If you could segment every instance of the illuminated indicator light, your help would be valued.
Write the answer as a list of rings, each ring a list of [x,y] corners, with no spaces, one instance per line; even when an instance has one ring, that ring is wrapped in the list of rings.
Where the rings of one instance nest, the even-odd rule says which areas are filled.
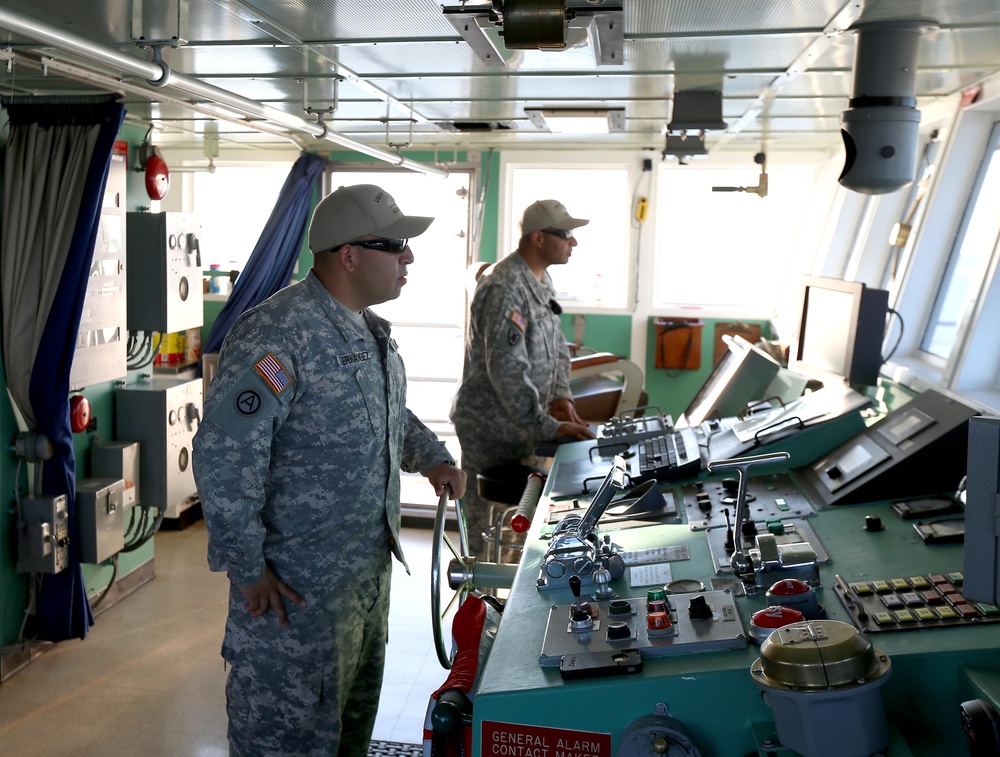
[[[662,630],[670,628],[671,622],[667,613],[663,612],[650,612],[647,617],[647,628],[651,630]]]
[[[647,603],[647,609],[648,613],[666,613],[668,609],[666,601],[660,600],[656,600]]]
[[[666,601],[666,591],[663,589],[650,589],[647,593],[647,604],[651,602],[658,601]]]

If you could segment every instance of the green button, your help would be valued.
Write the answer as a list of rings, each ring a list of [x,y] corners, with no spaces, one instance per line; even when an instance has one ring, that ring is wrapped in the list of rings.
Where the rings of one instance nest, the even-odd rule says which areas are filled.
[[[975,603],[975,605],[984,616],[993,617],[1000,615],[1000,608],[990,604],[982,603]]]
[[[954,585],[962,585],[964,578],[963,573],[959,572],[946,573],[947,579]]]
[[[774,535],[780,535],[784,534],[784,524],[779,519],[773,519],[766,522],[768,532]]]
[[[663,589],[651,589],[647,591],[647,602],[658,601],[666,601],[666,591]]]

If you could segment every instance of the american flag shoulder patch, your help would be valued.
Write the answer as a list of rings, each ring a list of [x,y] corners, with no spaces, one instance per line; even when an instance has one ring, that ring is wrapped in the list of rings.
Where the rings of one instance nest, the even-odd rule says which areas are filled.
[[[528,324],[527,320],[518,310],[514,310],[509,319],[519,328],[521,332],[525,332]]]
[[[255,364],[254,368],[271,388],[275,394],[279,394],[285,390],[291,383],[291,379],[285,369],[272,353],[269,353]]]

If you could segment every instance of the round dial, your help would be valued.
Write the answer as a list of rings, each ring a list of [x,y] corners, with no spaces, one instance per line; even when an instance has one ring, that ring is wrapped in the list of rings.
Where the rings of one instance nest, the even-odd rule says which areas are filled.
[[[694,744],[683,725],[669,716],[648,715],[639,718],[629,724],[624,731],[615,757],[702,757],[698,747]]]

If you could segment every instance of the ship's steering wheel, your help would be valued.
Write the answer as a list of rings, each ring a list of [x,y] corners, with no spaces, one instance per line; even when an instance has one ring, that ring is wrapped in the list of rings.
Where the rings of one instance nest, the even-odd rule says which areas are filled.
[[[444,620],[451,612],[462,604],[474,586],[471,565],[474,560],[470,554],[464,508],[461,500],[449,500],[450,489],[445,487],[436,510],[433,536],[431,561],[431,604],[433,637],[439,662],[446,670],[452,667],[453,655],[447,650],[444,630]],[[445,531],[445,526],[449,501],[454,502],[458,533],[458,547]],[[442,580],[443,576],[453,593],[446,605],[442,606]],[[445,552],[445,546],[450,554]]]

